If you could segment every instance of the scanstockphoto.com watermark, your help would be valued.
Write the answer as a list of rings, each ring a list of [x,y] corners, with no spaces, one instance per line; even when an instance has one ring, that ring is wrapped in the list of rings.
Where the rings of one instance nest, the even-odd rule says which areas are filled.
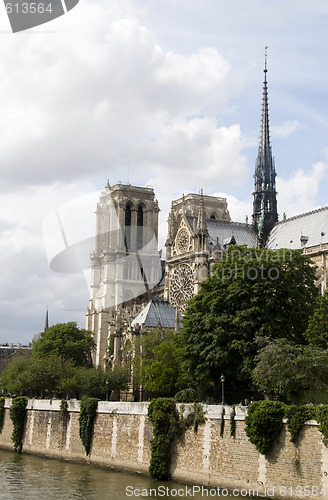
[[[226,488],[215,487],[211,488],[197,485],[191,486],[182,486],[179,488],[172,488],[168,486],[161,485],[156,488],[135,488],[130,484],[126,489],[125,493],[127,497],[169,497],[173,498],[198,497],[200,496],[205,498],[224,497],[265,497],[274,498],[275,496],[284,497],[295,497],[299,498],[306,497],[324,497],[326,492],[324,487],[312,486],[308,485],[302,486],[278,486],[266,487],[260,491],[255,488],[237,488],[230,490]]]

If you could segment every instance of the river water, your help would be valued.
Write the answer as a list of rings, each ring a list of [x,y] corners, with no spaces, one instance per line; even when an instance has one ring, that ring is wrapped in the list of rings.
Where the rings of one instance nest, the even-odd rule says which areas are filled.
[[[160,482],[138,474],[113,471],[109,469],[100,468],[87,464],[77,464],[64,461],[41,458],[36,456],[15,453],[10,451],[0,450],[0,500],[7,500],[92,500],[125,500],[139,498],[193,498],[197,500],[208,498],[221,498],[225,496],[232,496],[237,499],[245,498],[246,491],[241,491],[241,496],[233,494],[224,489],[221,493],[208,487],[206,495],[206,490],[201,491],[201,486],[192,486],[172,481]]]

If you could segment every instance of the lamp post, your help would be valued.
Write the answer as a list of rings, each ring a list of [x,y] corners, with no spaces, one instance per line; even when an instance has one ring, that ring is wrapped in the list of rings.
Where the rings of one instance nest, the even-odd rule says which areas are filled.
[[[220,404],[224,405],[224,385],[225,379],[224,375],[221,375],[220,380],[221,380],[222,394],[222,403]]]
[[[108,388],[109,380],[107,379],[105,380],[106,386],[106,401],[108,401]]]

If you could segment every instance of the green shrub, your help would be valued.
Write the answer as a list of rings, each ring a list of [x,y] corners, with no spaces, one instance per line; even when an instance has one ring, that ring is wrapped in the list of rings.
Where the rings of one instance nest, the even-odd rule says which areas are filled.
[[[4,397],[0,397],[0,434],[2,431],[3,423],[5,410],[4,405],[5,399]]]
[[[187,429],[188,427],[193,426],[194,432],[197,433],[199,424],[205,423],[206,419],[202,404],[200,403],[194,403],[192,412],[188,414],[186,418],[183,418],[184,406],[184,405],[181,406],[180,415],[180,423],[182,427],[183,430]]]
[[[10,417],[13,423],[13,430],[11,438],[14,444],[14,450],[20,452],[22,447],[22,440],[25,427],[26,414],[26,410],[28,399],[29,398],[22,396],[13,399],[10,409]]]
[[[194,402],[197,398],[197,392],[195,389],[191,388],[187,388],[180,391],[174,396],[174,399],[178,402],[184,402],[189,403]]]
[[[225,422],[224,418],[225,414],[225,409],[224,407],[222,408],[221,419],[220,436],[223,437],[224,433]]]
[[[86,397],[83,397],[80,406],[79,427],[79,431],[80,437],[85,449],[87,455],[90,454],[94,423],[95,418],[96,416],[98,403],[99,399]]]
[[[248,408],[248,413],[245,419],[246,427],[246,433],[251,443],[255,445],[258,451],[262,454],[268,453],[271,449],[275,440],[278,438],[283,426],[283,420],[285,408],[285,403],[269,401],[259,401],[251,404]]]
[[[175,400],[171,398],[158,398],[152,400],[148,408],[148,416],[153,425],[153,438],[151,442],[151,456],[149,472],[152,477],[161,480],[166,480],[170,478],[171,452],[174,441],[181,435],[184,430],[192,425],[197,433],[199,423],[205,423],[205,415],[201,403],[194,403],[193,410],[186,418],[183,418],[184,406],[183,404],[180,409],[180,416],[177,410]]]
[[[172,444],[181,432],[181,427],[179,415],[177,411],[175,401],[171,398],[158,398],[152,400],[148,408],[148,416],[153,425],[153,438],[151,442],[151,457],[149,469],[150,475],[154,478],[162,480],[167,480],[170,476],[171,450]]]
[[[290,433],[291,437],[290,441],[295,444],[298,436],[304,425],[306,421],[316,418],[316,411],[315,407],[311,406],[297,406],[293,405],[287,406],[286,404],[285,411],[285,415],[287,419],[287,427]]]
[[[60,421],[65,423],[67,420],[69,412],[68,411],[68,405],[66,400],[64,399],[62,399],[60,405],[60,412],[59,419]]]
[[[316,408],[316,419],[319,424],[319,429],[322,434],[323,434],[323,442],[326,447],[328,447],[328,405],[321,405]]]
[[[235,418],[236,414],[235,405],[234,405],[230,414],[230,433],[231,437],[235,438],[236,430],[236,423]]]

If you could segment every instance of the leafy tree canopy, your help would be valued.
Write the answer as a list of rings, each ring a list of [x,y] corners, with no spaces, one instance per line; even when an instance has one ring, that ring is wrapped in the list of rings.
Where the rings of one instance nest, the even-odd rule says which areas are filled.
[[[104,400],[107,392],[109,396],[112,391],[126,390],[128,388],[129,376],[129,369],[119,367],[105,372],[101,367],[93,368],[95,367],[78,366],[70,360],[66,360],[56,356],[50,356],[46,358],[36,358],[32,356],[22,356],[13,360],[2,373],[2,385],[3,389],[12,394],[27,394],[31,397],[48,395],[49,396],[59,395],[64,397],[69,394],[79,396],[83,394],[87,395],[91,397],[96,397]]]
[[[51,356],[59,357],[66,360],[70,360],[79,366],[85,366],[89,362],[92,350],[94,350],[95,346],[92,335],[90,331],[78,328],[76,322],[71,322],[64,324],[57,324],[46,329],[45,332],[41,333],[41,337],[34,343],[32,351],[34,358],[43,358]]]
[[[191,382],[186,372],[184,372],[180,349],[177,340],[178,338],[176,333],[173,333],[164,341],[153,348],[153,357],[149,360],[145,367],[145,382],[144,386],[146,390],[162,397],[172,397],[178,392],[187,387]]]
[[[255,365],[254,359],[260,349],[254,340],[256,337],[283,338],[302,344],[306,342],[304,335],[310,315],[313,311],[317,293],[314,283],[315,279],[315,271],[308,258],[299,251],[259,249],[248,249],[244,246],[232,246],[223,256],[221,262],[212,267],[209,277],[203,282],[200,292],[192,298],[186,310],[180,337],[185,357],[188,361],[189,369],[196,377],[199,382],[208,381],[217,384],[222,373],[226,376],[226,381],[241,386],[243,382],[245,387],[250,384],[250,374]]]
[[[308,327],[306,331],[305,336],[309,343],[314,346],[318,348],[324,349],[328,349],[328,291],[322,297],[321,293],[317,298],[316,308],[314,312],[309,321]]]
[[[293,401],[298,391],[305,389],[319,389],[327,386],[328,378],[328,350],[323,350],[316,349],[309,345],[294,344],[284,339],[279,339],[270,343],[264,347],[256,358],[257,364],[252,374],[253,380],[257,388],[266,395],[274,399],[278,398],[287,402]]]

